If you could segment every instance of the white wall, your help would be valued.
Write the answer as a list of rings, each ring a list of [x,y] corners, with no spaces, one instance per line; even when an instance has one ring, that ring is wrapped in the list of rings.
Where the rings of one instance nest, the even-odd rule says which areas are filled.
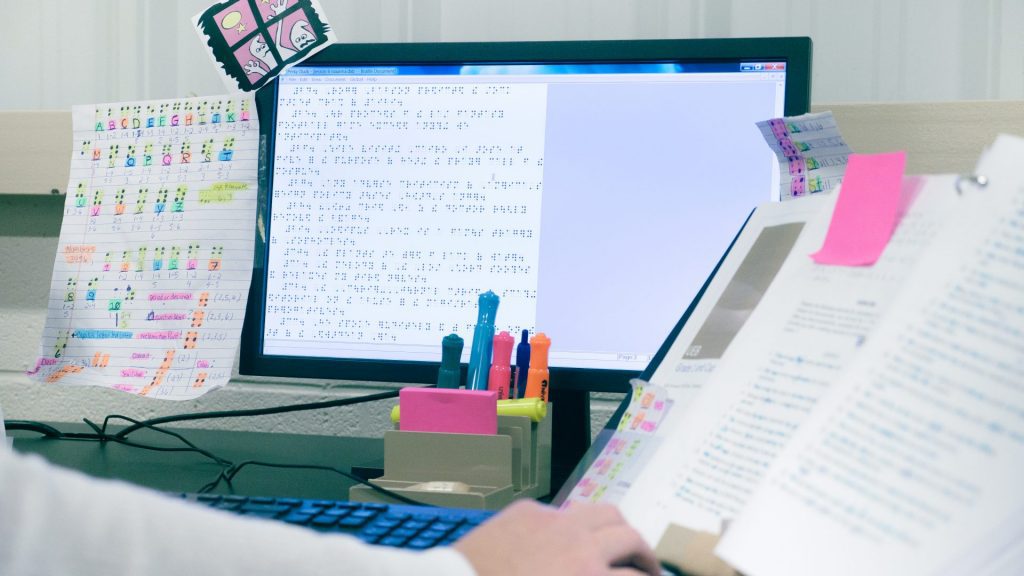
[[[341,42],[459,41],[724,37],[808,35],[814,39],[814,103],[869,101],[931,101],[1024,98],[1024,0],[399,0],[320,0]],[[188,19],[213,0],[35,0],[0,0],[2,41],[6,50],[0,62],[0,109],[60,109],[72,104],[210,94],[224,91]]]

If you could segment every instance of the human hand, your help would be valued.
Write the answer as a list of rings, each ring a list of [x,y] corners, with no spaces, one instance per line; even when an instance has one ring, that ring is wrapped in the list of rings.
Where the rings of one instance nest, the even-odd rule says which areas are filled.
[[[608,505],[574,505],[563,512],[528,500],[521,499],[455,543],[454,548],[466,557],[480,576],[557,576],[574,575],[587,576],[606,575],[625,576],[646,574],[657,576],[661,570],[653,552],[638,533],[630,527],[617,509]]]

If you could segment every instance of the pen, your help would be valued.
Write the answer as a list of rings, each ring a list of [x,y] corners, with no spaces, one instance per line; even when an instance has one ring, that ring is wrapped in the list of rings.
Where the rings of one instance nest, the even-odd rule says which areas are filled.
[[[479,295],[478,303],[479,308],[477,322],[474,332],[468,370],[466,389],[481,390],[486,390],[489,367],[491,359],[491,350],[494,333],[494,322],[499,302],[499,297],[490,290]]]
[[[537,333],[530,341],[531,352],[525,397],[538,398],[547,403],[549,387],[548,352],[552,341],[543,333]]]
[[[438,374],[437,388],[459,388],[461,384],[460,364],[462,351],[464,346],[464,340],[454,333],[447,336],[442,339],[442,359]]]
[[[529,333],[527,329],[523,329],[521,341],[517,347],[516,352],[516,364],[514,386],[515,398],[523,398],[525,393],[530,357],[530,346],[528,342],[528,335]]]
[[[488,380],[488,389],[497,393],[498,400],[504,400],[509,398],[509,389],[511,377],[510,361],[514,339],[506,330],[493,337],[493,357]]]

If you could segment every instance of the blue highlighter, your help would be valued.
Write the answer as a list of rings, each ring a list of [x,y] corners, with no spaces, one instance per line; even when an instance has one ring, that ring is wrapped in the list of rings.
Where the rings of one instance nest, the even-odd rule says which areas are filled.
[[[488,378],[495,327],[494,323],[499,302],[499,297],[489,290],[479,296],[478,303],[479,308],[477,322],[474,332],[469,362],[466,388],[474,390],[488,390]]]

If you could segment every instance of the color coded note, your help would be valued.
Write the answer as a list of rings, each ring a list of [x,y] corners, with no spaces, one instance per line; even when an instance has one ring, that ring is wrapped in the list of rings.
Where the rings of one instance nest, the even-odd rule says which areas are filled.
[[[228,96],[74,107],[71,170],[39,358],[28,375],[40,382],[103,386],[145,396],[175,399],[194,398],[229,381],[239,340],[251,275],[255,221],[258,123],[251,95]]]
[[[792,117],[776,118],[757,123],[758,128],[778,159],[780,167],[779,199],[783,200],[830,191],[841,182],[851,150],[842,137],[831,112],[823,112]]]
[[[616,430],[596,459],[573,489],[563,505],[568,506],[575,502],[593,502],[616,503],[622,499],[661,441],[657,431],[673,404],[667,389],[634,378],[630,383],[632,387],[630,402],[620,420]]]
[[[251,91],[261,87],[286,68],[336,41],[336,36],[327,22],[322,8],[316,0],[264,0],[257,2],[250,0],[235,0],[215,4],[203,12],[193,17],[192,22],[229,90]],[[232,151],[223,148],[217,158],[230,157]],[[210,151],[204,145],[202,153],[206,154]]]

